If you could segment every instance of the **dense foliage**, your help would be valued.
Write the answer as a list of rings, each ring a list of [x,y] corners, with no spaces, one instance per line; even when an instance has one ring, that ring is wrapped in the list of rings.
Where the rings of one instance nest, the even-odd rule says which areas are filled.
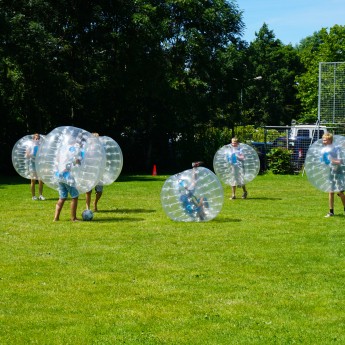
[[[155,162],[162,169],[174,169],[189,166],[191,160],[202,159],[211,164],[214,149],[227,142],[238,125],[273,125],[288,124],[294,119],[315,115],[317,91],[315,81],[319,59],[342,61],[343,41],[337,42],[337,37],[343,37],[345,28],[338,25],[329,31],[323,29],[297,47],[283,45],[265,23],[250,44],[241,40],[243,28],[242,13],[236,3],[224,0],[111,0],[68,0],[55,1],[49,0],[0,0],[0,110],[5,131],[1,141],[1,172],[11,172],[10,153],[15,141],[31,132],[47,133],[58,126],[71,125],[114,138],[124,151],[124,170],[147,171]],[[309,52],[313,49],[319,51],[317,55]],[[298,77],[299,89],[295,86]]]
[[[273,148],[267,155],[269,169],[271,170],[273,174],[285,175],[286,174],[292,174],[294,170],[291,161],[291,151],[284,148]]]

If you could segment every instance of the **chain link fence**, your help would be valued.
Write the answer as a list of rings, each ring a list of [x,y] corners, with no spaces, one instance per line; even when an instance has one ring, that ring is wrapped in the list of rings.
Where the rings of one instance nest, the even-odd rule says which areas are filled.
[[[318,105],[318,119],[319,123],[331,125],[340,125],[345,124],[345,62],[320,62],[319,67],[319,82]]]

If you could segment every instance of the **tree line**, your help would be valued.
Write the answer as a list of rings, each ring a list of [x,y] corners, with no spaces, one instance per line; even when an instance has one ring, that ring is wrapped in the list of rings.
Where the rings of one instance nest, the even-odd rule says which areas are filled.
[[[4,127],[1,142],[1,173],[13,172],[10,159],[12,148],[16,141],[25,135],[36,132],[46,134],[58,126],[74,126],[111,137],[119,143],[124,155],[124,172],[148,172],[154,163],[162,170],[172,171],[189,167],[192,160],[203,160],[212,166],[212,157],[218,148],[228,142],[238,126],[287,125],[293,120],[304,122],[315,122],[317,117],[318,65],[320,61],[344,61],[345,26],[336,25],[331,28],[323,28],[303,40],[296,46],[284,45],[264,22],[253,41],[249,43],[242,40],[244,25],[241,10],[236,3],[223,0],[36,0],[0,0],[0,112]]]

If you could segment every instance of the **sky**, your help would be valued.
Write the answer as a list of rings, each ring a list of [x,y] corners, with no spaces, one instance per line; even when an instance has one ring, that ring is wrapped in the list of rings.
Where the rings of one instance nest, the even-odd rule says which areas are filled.
[[[243,21],[246,27],[242,37],[245,41],[250,42],[256,38],[255,33],[259,31],[263,24],[266,23],[277,39],[281,40],[284,45],[290,43],[294,46],[299,43],[302,39],[312,35],[323,28],[330,28],[336,24],[345,26],[345,0],[235,0],[240,10],[243,11]]]

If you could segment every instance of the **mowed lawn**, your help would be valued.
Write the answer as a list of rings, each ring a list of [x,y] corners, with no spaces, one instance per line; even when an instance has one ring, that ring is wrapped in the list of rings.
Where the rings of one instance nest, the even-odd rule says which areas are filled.
[[[211,344],[345,344],[345,217],[339,198],[336,197],[335,217],[323,218],[328,211],[327,194],[316,190],[303,175],[279,176],[268,174],[259,176],[248,185],[249,199],[229,200],[230,187],[225,186],[224,208],[214,220],[202,223],[185,223],[173,222],[165,215],[160,202],[160,192],[167,176],[120,176],[119,180],[106,187],[93,221],[72,223],[69,219],[69,199],[65,204],[59,222],[53,222],[57,192],[45,186],[46,201],[31,201],[29,181],[18,177],[1,178],[0,265],[0,344],[174,344],[178,345]],[[78,215],[85,209],[85,195],[80,195]]]

